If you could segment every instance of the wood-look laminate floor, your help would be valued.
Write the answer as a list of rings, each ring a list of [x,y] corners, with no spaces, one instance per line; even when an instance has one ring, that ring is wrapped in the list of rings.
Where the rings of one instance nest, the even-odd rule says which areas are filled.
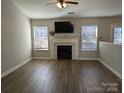
[[[97,61],[73,61],[65,60],[61,61],[45,60],[33,60],[25,65],[2,79],[2,93],[121,93],[121,89],[122,83],[121,85],[121,80],[117,77],[110,71]]]

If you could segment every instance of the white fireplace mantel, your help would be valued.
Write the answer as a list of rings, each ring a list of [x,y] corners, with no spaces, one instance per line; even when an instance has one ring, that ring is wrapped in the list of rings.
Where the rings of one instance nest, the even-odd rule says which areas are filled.
[[[72,59],[77,59],[78,57],[78,42],[79,38],[73,37],[54,37],[56,38],[52,38],[52,42],[53,46],[52,49],[53,47],[52,51],[53,49],[52,53],[53,57],[52,55],[53,59],[57,59],[57,46],[60,45],[66,45],[64,46],[69,45],[73,46],[72,47]]]

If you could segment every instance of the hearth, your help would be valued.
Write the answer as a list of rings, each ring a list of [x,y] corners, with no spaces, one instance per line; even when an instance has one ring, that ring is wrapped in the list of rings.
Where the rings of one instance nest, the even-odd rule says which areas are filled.
[[[67,59],[71,60],[72,58],[72,46],[68,45],[67,46],[63,45],[58,45],[57,48],[57,59]]]

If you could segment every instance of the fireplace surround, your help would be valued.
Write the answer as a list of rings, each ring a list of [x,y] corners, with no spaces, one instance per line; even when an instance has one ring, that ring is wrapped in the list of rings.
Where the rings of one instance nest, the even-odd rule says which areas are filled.
[[[52,44],[54,44],[50,47],[52,48],[51,53],[53,54],[51,54],[53,59],[57,59],[55,60],[59,59],[57,57],[57,46],[71,46],[72,50],[72,54],[71,52],[72,56],[72,60],[74,60],[78,58],[78,40],[80,40],[76,37],[72,37],[60,36],[55,36],[51,38]]]

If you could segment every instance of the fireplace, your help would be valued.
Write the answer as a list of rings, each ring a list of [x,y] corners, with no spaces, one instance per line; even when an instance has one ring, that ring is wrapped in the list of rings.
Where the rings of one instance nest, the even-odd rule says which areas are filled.
[[[71,60],[72,58],[72,46],[68,45],[58,45],[57,48],[57,59],[67,59]]]

